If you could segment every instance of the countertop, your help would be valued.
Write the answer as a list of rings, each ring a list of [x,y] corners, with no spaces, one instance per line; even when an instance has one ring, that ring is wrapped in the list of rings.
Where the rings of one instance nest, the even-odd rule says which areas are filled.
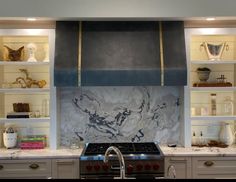
[[[82,148],[78,149],[69,149],[63,148],[65,149],[58,149],[54,150],[48,149],[27,150],[15,149],[0,149],[0,159],[28,159],[32,158],[34,159],[38,159],[42,158],[43,159],[48,158],[52,159],[53,158],[79,158],[82,152]]]
[[[236,156],[236,145],[232,145],[232,146],[226,148],[212,147],[177,147],[160,146],[161,149],[165,157],[166,156],[204,156],[222,156],[220,157],[227,156]]]
[[[83,149],[82,148],[78,149],[77,149],[61,148],[63,149],[58,149],[54,150],[48,149],[27,150],[15,149],[0,149],[0,159],[37,159],[52,158],[50,159],[57,158],[79,158],[81,154]],[[187,148],[176,146],[178,147],[169,147],[164,145],[160,145],[160,147],[165,157],[166,156],[218,156],[229,156],[233,157],[234,155],[236,158],[236,145],[231,146],[226,148],[212,147],[185,147]]]

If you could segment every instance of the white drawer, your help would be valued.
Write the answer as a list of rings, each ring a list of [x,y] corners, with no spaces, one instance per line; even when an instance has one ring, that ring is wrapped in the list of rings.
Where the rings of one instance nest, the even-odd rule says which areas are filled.
[[[16,178],[25,177],[23,178],[31,177],[35,178],[40,177],[44,177],[46,178],[51,176],[51,161],[50,159],[46,160],[48,159],[37,160],[39,159],[35,160],[0,160],[0,178],[11,178],[18,177]]]

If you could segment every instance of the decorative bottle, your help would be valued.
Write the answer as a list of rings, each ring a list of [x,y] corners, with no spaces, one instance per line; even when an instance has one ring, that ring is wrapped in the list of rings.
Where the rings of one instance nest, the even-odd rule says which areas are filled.
[[[197,143],[196,138],[197,140],[196,135],[194,130],[193,133],[191,143],[192,146],[195,146]]]
[[[203,147],[205,145],[205,141],[203,137],[203,133],[204,132],[200,131],[199,144],[197,144],[201,147]]]
[[[216,115],[216,93],[211,93],[211,105],[210,103],[211,111],[211,115],[214,116]]]

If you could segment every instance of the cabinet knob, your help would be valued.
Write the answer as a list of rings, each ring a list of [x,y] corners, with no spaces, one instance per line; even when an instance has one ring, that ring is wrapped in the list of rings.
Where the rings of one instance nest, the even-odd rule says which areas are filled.
[[[207,166],[211,166],[215,163],[211,161],[207,161],[203,163],[205,164],[203,165]]]
[[[0,165],[0,170],[1,170],[5,167],[3,165]]]
[[[32,163],[29,167],[32,169],[36,169],[39,168],[39,165],[34,163],[33,165]]]

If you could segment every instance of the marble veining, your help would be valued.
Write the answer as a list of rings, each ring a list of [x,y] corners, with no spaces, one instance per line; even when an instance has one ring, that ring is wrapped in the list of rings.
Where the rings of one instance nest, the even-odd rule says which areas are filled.
[[[0,149],[0,159],[40,159],[51,158],[49,159],[56,158],[79,158],[80,154],[81,155],[83,149],[82,147],[78,149],[59,148],[61,149],[52,150],[47,148],[43,149],[31,149],[27,150],[15,149]]]
[[[181,114],[180,109],[181,105],[180,91],[179,87],[158,87],[154,86],[146,87],[137,87],[132,86],[128,87],[90,87],[68,88],[62,88],[60,92],[61,110],[61,146],[69,146],[72,141],[97,142],[138,142],[153,141],[161,143],[174,142],[179,142],[180,138],[180,122]]]
[[[224,148],[214,147],[185,147],[187,148],[181,147],[174,147],[174,148],[162,145],[160,147],[165,157],[166,156],[217,156],[221,157],[230,156],[236,156],[236,145],[232,145],[228,147]]]

